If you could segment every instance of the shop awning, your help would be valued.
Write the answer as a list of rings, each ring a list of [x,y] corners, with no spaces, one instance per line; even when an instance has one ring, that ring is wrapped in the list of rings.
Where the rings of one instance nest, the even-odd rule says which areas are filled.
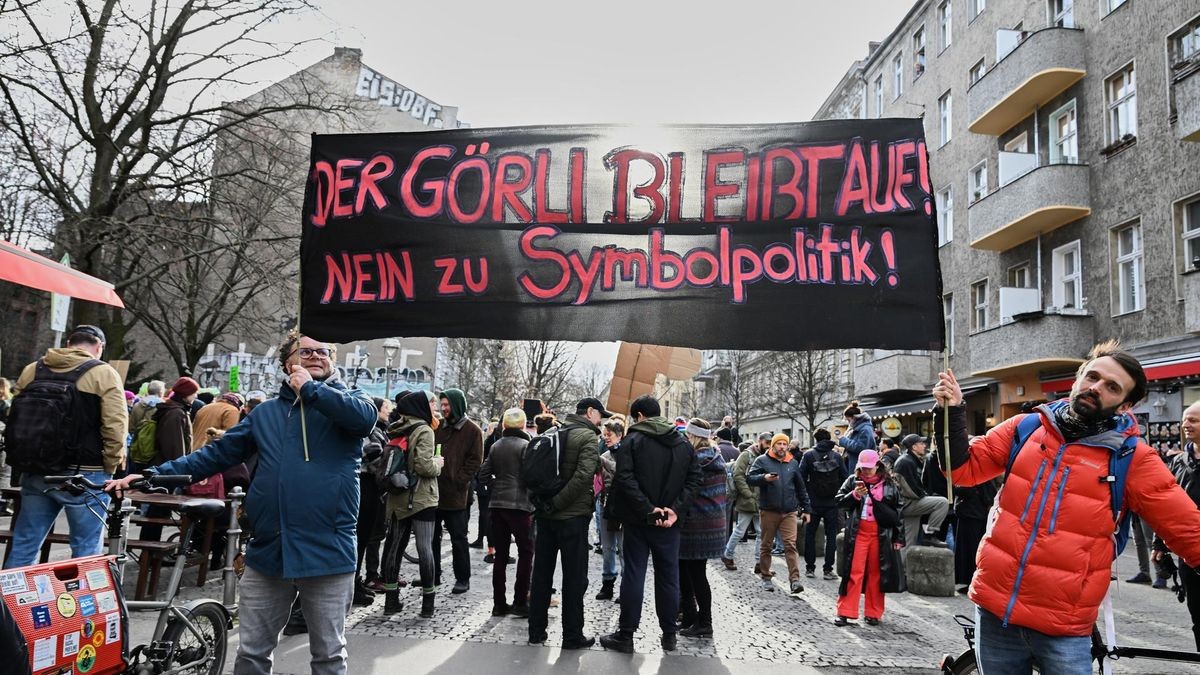
[[[867,407],[863,410],[874,419],[880,419],[912,413],[930,411],[934,406],[935,402],[933,396],[921,397],[923,398]],[[987,388],[987,384],[962,388],[964,397]]]
[[[0,240],[0,280],[6,281],[42,290],[69,296],[76,299],[123,307],[123,303],[110,283],[86,274],[17,246],[5,240]]]
[[[1200,375],[1200,354],[1188,354],[1168,359],[1142,363],[1148,382]],[[1075,376],[1041,382],[1042,391],[1047,394],[1070,391],[1075,381]]]

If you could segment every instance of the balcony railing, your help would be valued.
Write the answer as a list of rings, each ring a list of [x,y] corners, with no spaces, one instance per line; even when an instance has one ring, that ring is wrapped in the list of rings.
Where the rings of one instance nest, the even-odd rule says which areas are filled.
[[[1025,373],[1070,368],[1078,365],[1094,343],[1094,318],[1087,315],[1061,315],[1041,314],[1036,316],[1025,315],[1022,320],[1001,325],[969,335],[970,360],[972,375],[1000,378]]]
[[[1080,29],[1051,27],[1028,34],[1002,30],[997,37],[997,54],[1002,55],[994,66],[968,90],[968,129],[974,133],[997,136],[1010,129],[1033,112],[1035,108],[1045,104],[1085,76],[1084,33]]]
[[[1044,233],[1073,222],[1090,214],[1089,166],[1074,164],[1053,164],[1026,171],[1006,184],[1002,180],[1000,188],[968,206],[969,233],[972,247],[983,250],[1004,251]]]

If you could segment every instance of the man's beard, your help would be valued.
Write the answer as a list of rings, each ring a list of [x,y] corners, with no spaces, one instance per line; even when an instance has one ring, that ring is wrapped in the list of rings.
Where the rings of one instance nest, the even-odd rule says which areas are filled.
[[[1114,416],[1119,405],[1111,408],[1102,408],[1098,395],[1088,391],[1083,391],[1070,396],[1070,411],[1076,418],[1089,424],[1096,424]],[[1091,402],[1090,406],[1083,401]]]

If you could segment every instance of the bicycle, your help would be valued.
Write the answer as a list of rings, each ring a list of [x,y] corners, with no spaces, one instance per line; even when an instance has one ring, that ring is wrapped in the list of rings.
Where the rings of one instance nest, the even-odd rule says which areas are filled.
[[[197,521],[218,515],[226,509],[225,501],[212,499],[191,499],[180,505],[178,511],[189,518],[189,525],[181,535],[164,600],[139,601],[124,600],[122,588],[129,520],[135,509],[130,500],[112,498],[109,504],[105,521],[108,537],[108,557],[114,560],[117,578],[116,591],[122,604],[131,611],[158,611],[159,615],[151,641],[130,649],[124,672],[133,675],[168,675],[187,672],[220,675],[227,655],[228,632],[233,627],[233,613],[223,604],[214,599],[200,598],[181,605],[175,602],[187,562],[187,546]],[[146,476],[130,484],[129,488],[151,493],[167,493],[169,488],[191,485],[191,477],[184,475]],[[68,476],[47,476],[44,481],[74,494],[103,492],[104,485],[93,483],[80,475]],[[226,600],[231,602],[230,571],[240,532],[232,519],[226,549]]]
[[[1151,648],[1116,646],[1110,646],[1105,643],[1098,628],[1093,626],[1091,656],[1097,667],[1097,673],[1104,673],[1104,661],[1106,657],[1114,661],[1123,658],[1146,658],[1166,661],[1200,663],[1200,652],[1174,651]],[[974,619],[961,615],[957,615],[953,618],[963,630],[969,648],[957,657],[947,654],[943,655],[939,665],[941,672],[945,675],[964,675],[979,672],[975,648],[975,634],[976,628]],[[1040,672],[1035,663],[1033,671]]]

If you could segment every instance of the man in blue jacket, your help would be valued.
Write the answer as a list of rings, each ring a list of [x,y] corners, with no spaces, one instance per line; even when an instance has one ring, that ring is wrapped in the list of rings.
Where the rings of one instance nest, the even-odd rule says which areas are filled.
[[[189,455],[154,467],[155,474],[190,474],[197,481],[258,455],[257,469],[244,506],[255,533],[247,548],[245,573],[240,583],[240,632],[235,674],[269,674],[274,650],[298,593],[309,630],[312,674],[345,674],[347,657],[344,624],[351,605],[356,559],[356,525],[359,502],[358,468],[362,452],[362,440],[372,429],[377,414],[369,397],[340,383],[334,368],[335,348],[293,331],[280,344],[280,362],[287,375],[277,398],[264,402],[222,438]],[[109,491],[124,489],[141,475],[135,474],[108,484]]]

